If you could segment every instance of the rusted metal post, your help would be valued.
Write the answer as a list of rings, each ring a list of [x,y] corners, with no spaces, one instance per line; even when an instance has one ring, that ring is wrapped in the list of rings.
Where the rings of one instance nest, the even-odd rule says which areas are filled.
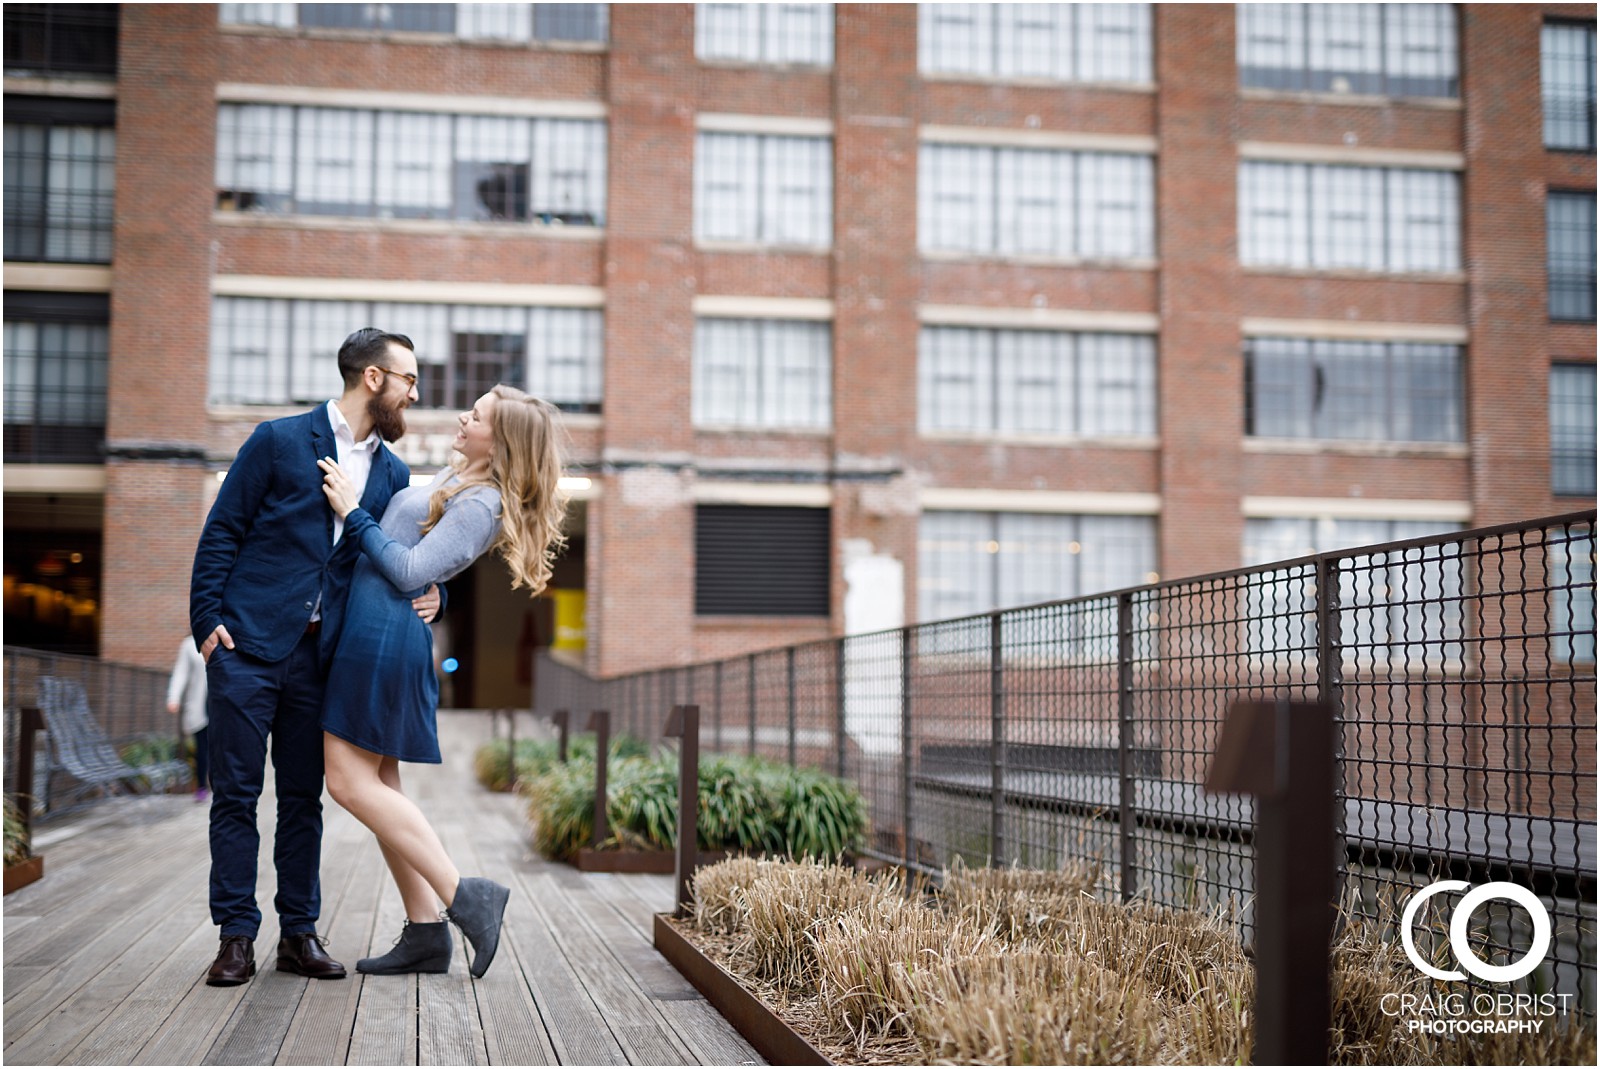
[[[509,782],[511,791],[515,791],[518,783],[518,774],[516,760],[516,709],[507,708],[502,711],[506,714],[507,723]]]
[[[14,799],[17,805],[27,840],[31,843],[31,825],[35,800],[33,793],[36,738],[38,732],[45,729],[40,709],[33,707],[25,707],[20,710],[19,733],[17,746]]]
[[[1229,709],[1205,784],[1207,793],[1245,793],[1255,795],[1256,982],[1254,1063],[1258,1064],[1327,1065],[1331,1004],[1330,946],[1336,914],[1335,815],[1335,724],[1333,710],[1323,702],[1237,701]]]
[[[673,706],[664,731],[664,737],[679,739],[679,765],[677,841],[677,852],[675,872],[676,916],[687,917],[692,910],[692,879],[697,860],[699,709],[696,705]]]
[[[1136,887],[1134,828],[1135,797],[1132,754],[1133,744],[1132,593],[1124,593],[1118,597],[1118,752],[1119,797],[1118,823],[1120,890],[1124,901],[1132,900]]]
[[[1343,717],[1339,557],[1324,554],[1316,562],[1318,689],[1318,699],[1331,710],[1334,736],[1334,817],[1335,821],[1333,855],[1336,875],[1335,902],[1342,900],[1345,871],[1345,797],[1343,773],[1344,738]]]
[[[606,710],[593,710],[590,715],[587,727],[596,735],[595,790],[591,842],[593,848],[598,850],[609,835],[607,800],[607,779],[610,733],[610,712]]]
[[[714,744],[715,750],[720,753],[723,749],[722,701],[724,661],[717,661],[713,667],[713,700]]]
[[[846,673],[845,638],[835,639],[835,715],[834,719],[836,775],[841,779],[845,778],[847,757],[846,682]]]
[[[797,749],[796,743],[797,731],[796,655],[796,648],[791,645],[786,649],[787,705],[787,752],[788,762],[792,768],[796,767]]]
[[[1004,866],[1004,817],[1005,779],[1007,759],[1005,734],[1002,629],[1002,616],[998,611],[990,615],[990,703],[991,725],[990,844],[990,865]]]
[[[918,860],[913,844],[913,830],[912,809],[913,787],[912,681],[911,658],[913,646],[911,628],[903,627],[900,632],[901,703],[900,718],[900,749],[902,769],[901,796],[902,822],[902,849],[907,879],[906,886],[910,887],[911,866]]]
[[[553,712],[552,721],[558,736],[558,761],[563,764],[567,764],[568,758],[569,726],[570,712],[565,709],[558,709]]]
[[[754,757],[757,747],[757,695],[756,672],[756,656],[753,652],[748,658],[748,713],[749,717],[747,753]]]

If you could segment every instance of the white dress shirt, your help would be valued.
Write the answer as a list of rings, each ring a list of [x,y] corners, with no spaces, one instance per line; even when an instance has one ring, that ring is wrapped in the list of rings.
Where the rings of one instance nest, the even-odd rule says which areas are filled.
[[[353,430],[336,402],[331,399],[328,403],[328,413],[336,441],[336,461],[353,482],[358,500],[364,495],[374,457],[381,444],[381,438],[375,428],[359,443],[354,440]],[[343,517],[334,514],[333,540],[336,545],[342,536],[345,524]]]

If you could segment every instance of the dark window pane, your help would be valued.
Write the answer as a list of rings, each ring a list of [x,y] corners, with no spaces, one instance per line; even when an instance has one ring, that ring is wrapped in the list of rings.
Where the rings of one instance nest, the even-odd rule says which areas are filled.
[[[591,41],[602,42],[607,39],[605,4],[534,4],[534,39],[542,41]]]
[[[1592,496],[1596,493],[1596,370],[1593,364],[1558,364],[1552,366],[1550,374],[1550,420],[1552,492],[1559,495]]]
[[[6,259],[104,263],[111,260],[114,186],[115,132],[110,126],[47,123],[37,124],[6,123],[4,130],[4,222],[5,226],[4,253]]]
[[[1596,317],[1596,198],[1594,193],[1550,192],[1547,198],[1547,260],[1550,319],[1593,322]]]
[[[5,4],[4,9],[4,62],[6,70],[32,73],[115,74],[117,70],[118,4]]]
[[[1549,23],[1543,27],[1541,42],[1541,72],[1544,142],[1548,148],[1594,152],[1596,124],[1595,101],[1595,24]]]
[[[829,616],[830,607],[830,512],[826,509],[703,505],[696,508],[696,614],[701,615]]]
[[[107,300],[103,295],[7,293],[4,329],[4,369],[5,373],[4,450],[7,462],[67,463],[100,461],[105,434],[108,348]]]

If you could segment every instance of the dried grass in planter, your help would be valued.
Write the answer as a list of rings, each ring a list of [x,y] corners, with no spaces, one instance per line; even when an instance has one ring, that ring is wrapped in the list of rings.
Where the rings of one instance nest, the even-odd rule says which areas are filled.
[[[742,915],[734,957],[748,964],[755,976],[796,992],[811,988],[817,980],[817,965],[812,931],[823,919],[850,912],[883,899],[900,897],[897,882],[871,879],[843,867],[807,861],[763,863],[744,892]]]
[[[1064,936],[1063,923],[1076,914],[1079,904],[1093,894],[1101,873],[1097,864],[1078,864],[1057,871],[1029,870],[1018,868],[970,869],[958,861],[945,876],[940,898],[951,913],[968,918],[980,926],[992,926],[1005,941],[1059,942]]]
[[[746,906],[745,891],[756,883],[763,866],[771,867],[772,862],[749,857],[737,857],[697,870],[693,878],[694,923],[700,930],[717,935],[734,935],[742,929]]]

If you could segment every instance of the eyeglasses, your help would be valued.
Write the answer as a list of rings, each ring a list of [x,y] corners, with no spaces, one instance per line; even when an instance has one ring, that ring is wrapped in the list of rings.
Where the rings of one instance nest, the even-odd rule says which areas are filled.
[[[408,388],[415,388],[418,382],[418,376],[415,374],[400,372],[391,369],[375,366],[371,366],[386,375],[390,375],[398,377],[406,381]]]

